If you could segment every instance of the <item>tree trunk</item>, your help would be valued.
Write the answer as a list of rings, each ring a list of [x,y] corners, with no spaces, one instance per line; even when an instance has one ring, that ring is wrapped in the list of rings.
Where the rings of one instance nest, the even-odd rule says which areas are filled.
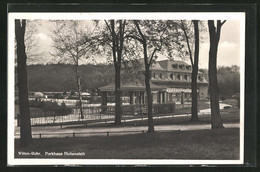
[[[17,42],[17,67],[18,87],[19,97],[20,117],[20,123],[21,121],[20,130],[20,141],[21,147],[26,147],[32,142],[31,127],[30,116],[29,103],[28,96],[27,77],[27,73],[26,64],[27,56],[25,50],[24,37],[26,24],[26,20],[22,20],[22,24],[21,26],[20,20],[15,19],[15,34]]]
[[[78,65],[76,65],[76,74],[77,86],[78,96],[79,102],[80,114],[80,118],[83,119],[84,119],[83,110],[82,105],[82,101],[81,88],[81,84],[80,77],[78,69]]]
[[[153,114],[153,103],[151,90],[150,85],[150,71],[148,61],[147,53],[147,49],[146,44],[143,45],[144,51],[144,55],[145,71],[145,79],[146,89],[147,97],[148,113],[148,133],[151,133],[155,131],[154,129]]]
[[[191,122],[195,122],[199,121],[198,114],[198,105],[197,84],[198,67],[199,53],[199,33],[198,24],[198,20],[193,20],[194,27],[195,41],[195,47],[194,58],[194,62],[192,72],[192,81],[191,85],[192,89],[192,105],[191,112],[192,116],[191,118]]]
[[[191,114],[192,114],[191,118],[191,122],[195,122],[199,121],[198,114],[198,104],[197,97],[198,99],[197,90],[197,72],[193,71],[195,70],[193,68],[192,75],[192,81],[191,85],[192,89],[192,103]]]
[[[111,20],[110,22],[111,26],[112,42],[112,47],[113,59],[115,71],[115,120],[114,124],[116,125],[120,125],[121,123],[121,100],[121,86],[120,88],[121,82],[121,60],[123,48],[124,36],[124,27],[125,27],[121,20],[119,20],[119,34],[116,34],[115,27],[115,20]]]
[[[121,123],[121,92],[120,83],[121,77],[120,75],[121,69],[120,65],[116,64],[115,67],[115,125],[120,125]]]
[[[210,94],[211,114],[211,119],[212,129],[223,128],[224,128],[221,118],[219,106],[219,95],[217,75],[217,53],[219,40],[220,36],[220,32],[217,32],[216,34],[216,29],[214,25],[214,21],[213,20],[209,20],[208,23],[210,39],[209,61],[209,88]]]

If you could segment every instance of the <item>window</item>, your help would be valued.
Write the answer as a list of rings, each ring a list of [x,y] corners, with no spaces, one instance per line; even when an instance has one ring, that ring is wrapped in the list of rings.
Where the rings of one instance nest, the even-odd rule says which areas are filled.
[[[172,64],[172,66],[175,70],[176,69],[178,68],[178,64]]]
[[[188,80],[188,76],[186,75],[184,75],[184,80],[188,81],[186,80]]]
[[[164,78],[163,77],[162,73],[160,73],[160,79]]]
[[[187,71],[188,70],[191,70],[191,66],[187,65],[189,66],[186,66]]]
[[[153,78],[156,78],[156,73],[154,72],[153,74]]]
[[[177,74],[177,80],[180,80],[180,74]]]
[[[198,76],[198,80],[201,81],[203,81],[203,77],[202,76]]]
[[[170,77],[173,81],[173,73],[172,74],[171,72]]]
[[[181,69],[184,69],[184,65],[179,65],[180,70]]]

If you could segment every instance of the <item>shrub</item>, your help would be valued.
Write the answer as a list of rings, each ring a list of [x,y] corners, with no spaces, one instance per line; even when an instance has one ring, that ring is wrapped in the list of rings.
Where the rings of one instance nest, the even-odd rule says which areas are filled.
[[[223,95],[220,99],[223,101],[226,99]]]
[[[61,94],[57,93],[55,93],[54,96],[55,99],[62,99],[63,97]]]
[[[67,115],[71,113],[71,108],[66,107],[66,104],[63,102],[60,107],[57,102],[53,102],[49,101],[48,102],[32,100],[28,102],[30,107],[40,108],[43,112],[44,110],[45,114],[51,113],[51,115],[53,111],[55,115]]]
[[[167,103],[165,104],[154,104],[153,107],[153,112],[156,114],[162,114],[173,113],[175,109],[175,103]]]
[[[59,106],[57,102],[41,102],[40,107],[42,109],[45,111],[46,110],[51,110],[55,109]]]
[[[40,108],[42,102],[41,101],[31,100],[29,102],[29,106],[31,107]]]
[[[54,110],[55,114],[56,115],[60,115],[58,116],[63,115],[67,115],[71,113],[71,109],[69,108],[62,108]]]

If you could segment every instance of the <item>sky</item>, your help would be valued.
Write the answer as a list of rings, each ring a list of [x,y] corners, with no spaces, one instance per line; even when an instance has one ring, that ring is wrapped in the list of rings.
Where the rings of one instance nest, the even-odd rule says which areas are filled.
[[[218,60],[217,62],[218,66],[229,66],[236,65],[240,66],[240,22],[233,20],[229,20],[222,26],[221,35],[218,51]],[[56,63],[55,58],[51,56],[49,52],[52,52],[52,42],[50,28],[51,30],[52,24],[47,20],[41,20],[39,25],[37,27],[38,32],[35,36],[35,40],[36,38],[38,42],[37,52],[41,53],[41,63],[45,64],[48,63]],[[209,41],[209,37],[207,29],[204,33],[200,33],[203,38],[200,43],[199,64],[199,68],[208,68]],[[167,59],[167,57],[159,55],[158,60],[163,60]],[[96,62],[106,61],[100,57]],[[178,57],[174,57],[174,59],[179,60]],[[87,61],[83,63],[88,63],[93,61]],[[207,28],[207,24],[205,22],[205,28]],[[31,59],[28,59],[29,64]],[[36,62],[33,63],[38,63],[38,61]],[[189,61],[186,62],[189,63]]]

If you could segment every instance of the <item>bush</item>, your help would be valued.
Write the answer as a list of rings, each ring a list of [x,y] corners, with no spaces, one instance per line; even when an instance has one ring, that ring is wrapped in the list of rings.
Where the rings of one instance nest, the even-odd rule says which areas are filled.
[[[71,109],[69,108],[62,108],[54,110],[55,114],[60,116],[61,115],[67,115],[71,113]]]
[[[153,107],[153,112],[156,114],[162,114],[173,113],[175,109],[175,103],[166,103],[164,104],[154,104]]]
[[[40,108],[42,102],[41,101],[31,100],[29,102],[29,106],[31,107]]]
[[[65,103],[63,102],[60,107],[57,102],[49,102],[39,101],[31,100],[33,101],[29,101],[30,108],[31,107],[39,108],[46,112],[49,111],[49,112],[52,111],[56,114],[54,115],[66,115],[71,113],[71,108],[67,108]]]
[[[61,94],[57,93],[55,93],[54,96],[55,99],[63,99],[63,96]]]
[[[220,99],[223,101],[226,99],[223,95]]]

